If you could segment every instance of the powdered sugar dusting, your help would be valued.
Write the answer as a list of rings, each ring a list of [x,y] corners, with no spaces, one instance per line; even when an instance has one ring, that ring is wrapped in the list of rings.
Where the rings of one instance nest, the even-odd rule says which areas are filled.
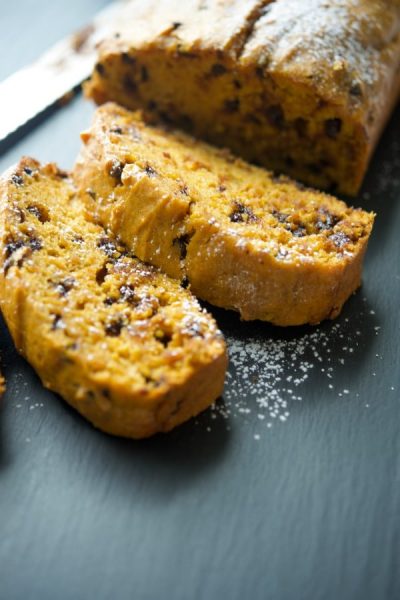
[[[254,330],[244,339],[230,334],[226,334],[230,360],[223,400],[212,407],[211,420],[220,417],[226,420],[228,430],[234,421],[249,423],[254,427],[253,438],[257,442],[267,430],[288,420],[292,412],[301,401],[308,399],[316,388],[324,398],[338,398],[349,401],[359,398],[358,385],[353,383],[352,370],[353,366],[360,358],[360,354],[366,345],[366,335],[370,342],[380,331],[380,326],[375,324],[375,311],[367,307],[365,297],[362,302],[363,307],[358,316],[360,325],[350,323],[348,317],[334,323],[326,323],[314,329],[303,329],[289,337],[276,337],[280,330],[270,329],[271,335],[264,336]],[[382,361],[382,356],[376,352],[371,360]],[[343,378],[343,372],[347,373]]]
[[[289,340],[281,339],[251,339],[245,343],[236,340],[232,337],[227,337],[231,366],[228,376],[228,384],[224,396],[226,413],[233,418],[255,412],[259,421],[270,427],[277,421],[285,422],[290,415],[290,407],[303,399],[302,387],[313,371],[320,370],[328,380],[333,378],[334,367],[329,346],[332,337],[340,336],[340,326],[336,323],[327,333],[322,330],[316,330],[299,338]],[[347,353],[344,349],[343,356]]]

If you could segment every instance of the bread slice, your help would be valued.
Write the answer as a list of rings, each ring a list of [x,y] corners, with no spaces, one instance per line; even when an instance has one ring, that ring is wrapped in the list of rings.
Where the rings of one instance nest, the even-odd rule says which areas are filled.
[[[347,207],[343,202],[242,162],[226,152],[197,141],[187,135],[148,125],[137,115],[111,103],[97,109],[91,130],[82,135],[84,145],[74,171],[75,179],[89,212],[121,238],[139,258],[159,267],[168,274],[190,285],[195,295],[218,306],[239,311],[243,319],[262,319],[278,325],[298,325],[335,317],[348,297],[360,284],[362,261],[373,222],[373,215]]]
[[[130,4],[131,16],[115,38],[106,40],[101,46],[98,61],[90,82],[86,85],[86,94],[100,104],[111,99],[131,109],[142,108],[212,143],[228,147],[247,160],[287,174],[319,188],[334,188],[343,193],[355,195],[358,191],[380,134],[399,96],[400,88],[400,4],[398,0],[259,0],[184,0],[133,0]]]
[[[0,216],[0,306],[17,348],[33,366],[46,386],[59,394],[97,427],[115,435],[140,438],[171,429],[208,407],[222,392],[227,359],[224,341],[214,321],[199,305],[196,299],[175,281],[137,260],[100,227],[84,219],[82,207],[67,176],[54,165],[41,166],[33,159],[25,158],[1,179]]]

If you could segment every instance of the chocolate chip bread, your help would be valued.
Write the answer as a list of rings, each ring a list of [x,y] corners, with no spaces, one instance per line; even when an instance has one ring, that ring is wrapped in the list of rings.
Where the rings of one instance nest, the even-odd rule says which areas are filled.
[[[199,305],[190,293],[174,281],[136,259],[100,227],[86,220],[71,183],[54,165],[41,166],[33,159],[23,159],[16,168],[8,172],[1,181],[0,213],[0,306],[17,348],[35,368],[45,385],[59,394],[97,427],[112,434],[137,438],[145,437],[160,431],[167,431],[208,407],[222,392],[226,363],[225,344],[213,320]]]
[[[373,221],[373,215],[349,208],[337,199],[308,189],[285,178],[277,178],[265,171],[236,159],[225,151],[214,148],[187,135],[146,124],[140,116],[111,103],[97,109],[91,130],[82,135],[84,145],[74,171],[74,176],[90,215],[108,227],[124,241],[139,258],[154,265],[191,288],[197,296],[215,305],[239,311],[243,319],[261,319],[280,325],[298,325],[335,317],[348,297],[360,284],[362,262]]]
[[[98,103],[113,100],[129,108],[143,108],[155,115],[215,144],[228,147],[248,160],[286,174],[320,188],[335,188],[344,194],[356,194],[361,184],[372,152],[400,91],[400,0],[234,0],[187,0],[183,3],[176,0],[133,0],[132,16],[125,29],[101,46],[98,63],[86,90],[87,95]]]

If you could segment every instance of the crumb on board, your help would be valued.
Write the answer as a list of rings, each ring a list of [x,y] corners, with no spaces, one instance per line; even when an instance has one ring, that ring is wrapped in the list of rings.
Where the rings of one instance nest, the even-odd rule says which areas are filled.
[[[2,397],[5,391],[6,387],[5,380],[3,376],[0,371],[0,398]]]

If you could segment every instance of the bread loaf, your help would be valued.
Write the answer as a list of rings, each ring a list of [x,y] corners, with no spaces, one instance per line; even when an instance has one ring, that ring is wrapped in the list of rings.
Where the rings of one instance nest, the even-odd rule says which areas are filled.
[[[399,94],[400,84],[400,0],[227,0],[223,2],[216,0],[148,0],[133,0],[131,19],[127,18],[126,27],[101,46],[98,63],[85,92],[98,103],[113,100],[131,109],[142,108],[163,119],[215,144],[228,147],[248,160],[294,177],[311,185],[353,195],[358,191],[379,136]]]
[[[191,288],[195,295],[215,305],[239,311],[243,319],[262,319],[278,325],[298,325],[335,317],[348,297],[360,284],[362,262],[373,221],[373,215],[347,207],[343,202],[247,164],[224,151],[210,146],[182,133],[148,125],[137,115],[111,103],[97,109],[91,130],[82,135],[84,145],[74,170],[75,181],[89,214],[120,237],[139,258],[154,265]]]
[[[23,159],[16,168],[8,172],[0,182],[0,307],[17,348],[33,366],[46,386],[59,394],[97,427],[112,434],[137,438],[145,437],[160,431],[167,431],[208,407],[222,393],[226,364],[225,345],[213,319],[200,307],[196,299],[178,283],[139,261],[100,227],[85,219],[81,205],[68,178],[53,165],[41,166],[33,159]]]

